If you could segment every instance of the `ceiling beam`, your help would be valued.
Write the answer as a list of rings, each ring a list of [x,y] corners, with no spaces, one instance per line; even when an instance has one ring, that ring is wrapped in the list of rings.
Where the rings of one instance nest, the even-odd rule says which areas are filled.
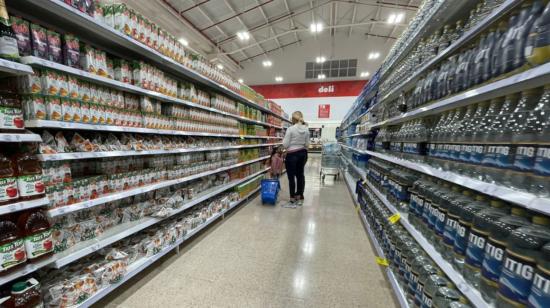
[[[242,15],[255,9],[262,6],[272,2],[275,0],[267,0],[266,2],[262,3],[238,13],[236,12],[235,11],[235,15],[229,17],[214,23],[206,27],[201,29],[201,31],[204,31],[232,19]]]
[[[255,58],[272,52],[289,46],[292,45],[299,43],[302,43],[299,41],[295,41],[290,43],[282,45],[281,47],[277,47],[266,51],[259,54],[257,54],[246,59],[243,59],[241,62],[249,61]]]
[[[211,0],[205,0],[199,3],[195,4],[192,6],[186,9],[179,12],[179,14],[182,14],[197,7],[201,6],[201,5],[206,3],[210,1]]]
[[[381,1],[377,1],[373,3],[367,3],[355,0],[332,0],[338,2],[342,2],[351,4],[355,4],[374,7],[398,8],[414,11],[418,10],[418,6],[411,5],[407,5],[395,3],[385,2]]]
[[[259,9],[266,23],[270,22],[269,21],[267,15],[264,10],[262,6],[260,6]],[[270,27],[269,28],[270,32],[275,36],[276,34],[272,26]],[[278,37],[276,40],[278,47],[281,47],[281,45]],[[260,0],[256,0],[256,1],[259,5],[260,1]],[[253,36],[252,33],[251,35]]]
[[[291,11],[287,0],[285,0],[283,1],[286,9],[289,14],[291,14]],[[295,28],[296,27],[294,21],[294,19],[291,15],[290,20],[291,28]],[[298,36],[297,32],[294,32],[295,40],[301,42]]]
[[[357,11],[357,4],[353,4],[353,10],[351,23],[354,24],[355,22]],[[353,27],[351,26],[350,25],[348,32],[348,37],[352,37],[351,36],[353,30]]]

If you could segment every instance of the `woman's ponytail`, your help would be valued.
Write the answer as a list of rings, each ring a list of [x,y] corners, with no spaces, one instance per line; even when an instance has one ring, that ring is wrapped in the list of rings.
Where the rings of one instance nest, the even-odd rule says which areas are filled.
[[[295,124],[299,123],[303,125],[305,125],[305,121],[304,121],[302,112],[298,111],[296,111],[292,113],[292,123]]]

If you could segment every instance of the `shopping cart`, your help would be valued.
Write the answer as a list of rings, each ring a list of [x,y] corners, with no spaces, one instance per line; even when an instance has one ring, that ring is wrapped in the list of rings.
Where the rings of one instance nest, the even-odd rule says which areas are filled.
[[[323,183],[326,175],[334,176],[334,179],[338,179],[340,172],[340,145],[335,142],[328,142],[323,144],[321,161],[321,165],[320,176]]]
[[[278,179],[262,179],[261,182],[261,196],[262,204],[270,204],[275,205],[277,201],[278,193],[280,189],[280,184]]]

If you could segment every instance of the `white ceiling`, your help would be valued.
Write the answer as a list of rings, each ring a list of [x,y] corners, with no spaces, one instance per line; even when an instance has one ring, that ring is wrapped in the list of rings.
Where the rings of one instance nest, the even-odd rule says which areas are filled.
[[[312,81],[305,79],[305,62],[314,60],[315,56],[322,55],[330,59],[358,59],[358,78],[361,71],[373,73],[380,64],[390,48],[414,14],[421,0],[320,0],[314,1],[300,0],[123,0],[176,36],[186,38],[193,49],[207,56],[212,62],[221,63],[237,77],[242,77],[247,84],[258,84],[273,83],[275,75],[284,76],[284,82],[299,82]],[[386,21],[390,14],[405,13],[405,19],[400,25],[388,24]],[[308,30],[311,22],[321,22],[324,26],[324,31],[315,35]],[[245,42],[239,40],[235,34],[240,31],[249,31],[251,38]],[[371,51],[381,52],[381,57],[373,61],[367,61],[366,56]],[[268,58],[273,61],[273,67],[266,69],[261,66],[261,62]]]

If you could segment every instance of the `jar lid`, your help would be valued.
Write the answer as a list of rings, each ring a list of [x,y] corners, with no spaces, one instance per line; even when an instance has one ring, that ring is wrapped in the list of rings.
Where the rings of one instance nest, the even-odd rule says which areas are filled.
[[[24,291],[27,287],[27,286],[26,282],[18,282],[12,285],[12,292],[20,292]]]

